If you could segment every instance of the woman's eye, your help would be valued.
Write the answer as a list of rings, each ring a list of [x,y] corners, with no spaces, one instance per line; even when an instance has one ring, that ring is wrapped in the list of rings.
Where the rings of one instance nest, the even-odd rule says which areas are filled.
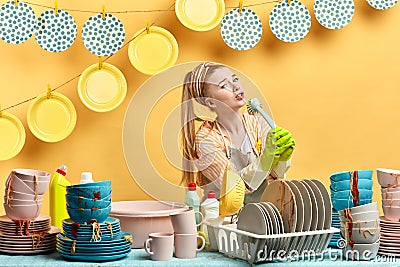
[[[220,87],[223,89],[227,88],[227,85],[225,84],[221,85]]]
[[[239,79],[240,78],[236,77],[232,80],[235,82],[239,81]]]

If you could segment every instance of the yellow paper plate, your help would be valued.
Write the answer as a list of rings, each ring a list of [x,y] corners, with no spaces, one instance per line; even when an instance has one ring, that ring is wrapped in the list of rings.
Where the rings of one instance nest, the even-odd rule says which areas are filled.
[[[127,82],[122,72],[116,67],[107,63],[103,63],[100,70],[98,64],[94,64],[88,67],[81,75],[78,84],[78,93],[81,100],[86,107],[97,112],[105,112],[110,111],[118,107],[122,103],[126,96],[127,90]]]
[[[178,56],[178,44],[174,36],[170,32],[163,28],[151,25],[149,34],[144,27],[136,33],[133,38],[134,40],[130,42],[128,52],[129,59],[132,65],[139,71],[145,74],[153,75],[175,64]]]
[[[177,0],[175,3],[175,9],[176,15],[182,24],[186,27],[192,30],[199,31],[207,31],[212,29],[219,25],[225,13],[225,4],[223,0]]]
[[[22,149],[24,145],[26,137],[25,130],[21,121],[15,116],[11,114],[3,111],[0,117],[0,160],[7,160],[17,155]]]
[[[68,98],[61,94],[53,91],[50,98],[47,98],[47,93],[39,95],[31,104],[28,109],[27,116],[28,127],[34,136],[43,141],[48,142],[57,142],[62,140],[69,136],[73,130],[76,124],[77,116],[75,108],[72,102]]]

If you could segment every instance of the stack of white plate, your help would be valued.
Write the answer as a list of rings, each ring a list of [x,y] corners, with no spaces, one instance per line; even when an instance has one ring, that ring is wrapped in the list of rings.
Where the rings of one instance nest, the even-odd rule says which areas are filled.
[[[261,202],[269,202],[275,205],[278,209],[282,217],[285,233],[310,231],[330,229],[332,217],[332,207],[329,194],[323,183],[318,180],[303,180],[299,181],[293,180],[278,180],[269,184],[265,190],[261,198]]]
[[[5,216],[0,216],[0,252],[11,254],[35,254],[53,252],[56,248],[56,237],[59,232],[60,234],[60,229],[50,225],[50,217],[46,215],[40,215],[36,220],[29,222],[15,222]]]
[[[384,255],[391,255],[400,256],[400,222],[391,221],[386,218],[382,216],[380,218],[380,245],[378,253]]]
[[[331,225],[332,227],[340,229],[340,222],[339,213],[335,210],[333,208],[332,213],[332,220]],[[338,242],[341,238],[340,233],[334,233],[332,236],[332,237],[329,244],[330,247],[337,248],[338,246]]]

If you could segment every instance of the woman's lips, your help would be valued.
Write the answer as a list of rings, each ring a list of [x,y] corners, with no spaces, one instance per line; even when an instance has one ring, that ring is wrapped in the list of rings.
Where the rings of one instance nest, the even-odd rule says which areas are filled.
[[[244,98],[244,92],[242,92],[238,94],[234,97],[238,100],[243,100]]]

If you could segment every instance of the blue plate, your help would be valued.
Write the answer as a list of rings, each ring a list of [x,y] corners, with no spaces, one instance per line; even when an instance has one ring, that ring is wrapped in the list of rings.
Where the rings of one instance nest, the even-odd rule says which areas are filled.
[[[99,242],[98,246],[93,246],[89,247],[85,245],[79,245],[78,241],[76,245],[75,244],[75,249],[81,251],[87,252],[88,251],[103,252],[101,253],[108,252],[113,252],[122,250],[127,249],[131,247],[130,243],[123,243],[116,245],[109,246],[105,246],[100,243]],[[57,242],[57,246],[65,250],[71,250],[71,244],[67,244],[63,242],[59,242],[58,244]]]
[[[58,250],[65,254],[77,255],[77,256],[92,255],[108,256],[113,255],[129,252],[131,249],[130,245],[126,246],[125,245],[120,247],[119,246],[113,249],[100,249],[84,250],[83,248],[79,248],[75,247],[75,253],[73,254],[71,252],[71,247],[65,247],[60,244],[56,244],[57,250]]]
[[[120,259],[126,257],[130,252],[129,250],[129,252],[108,256],[97,256],[97,254],[94,258],[93,254],[86,256],[77,256],[69,254],[64,253],[57,250],[58,253],[62,256],[67,259],[74,260],[84,261],[97,262],[110,261]]]
[[[121,224],[120,223],[119,219],[117,218],[112,217],[108,217],[103,223],[100,223],[100,227],[105,227],[109,226],[105,223],[110,223],[112,226],[117,225]],[[68,219],[64,219],[62,222],[62,225],[68,226],[72,227],[72,226],[75,222],[69,218]],[[84,225],[86,224],[82,224],[81,223],[80,228],[85,229],[83,228],[91,229],[91,225],[90,224]]]
[[[103,238],[101,242],[79,241],[77,244],[81,244],[85,246],[99,246],[99,244],[104,245],[117,245],[123,243],[130,243],[123,237],[126,236],[132,238],[132,234],[125,232],[120,232],[118,236],[114,236],[114,238],[112,239],[107,240],[103,240]],[[67,237],[63,234],[58,234],[57,237],[58,242],[62,242],[66,244],[72,244],[73,240]]]
[[[351,176],[351,172],[347,171],[343,172],[338,172],[331,175],[330,178],[331,181],[337,181],[350,180]],[[366,179],[372,179],[373,170],[358,170],[358,178],[359,180]]]

